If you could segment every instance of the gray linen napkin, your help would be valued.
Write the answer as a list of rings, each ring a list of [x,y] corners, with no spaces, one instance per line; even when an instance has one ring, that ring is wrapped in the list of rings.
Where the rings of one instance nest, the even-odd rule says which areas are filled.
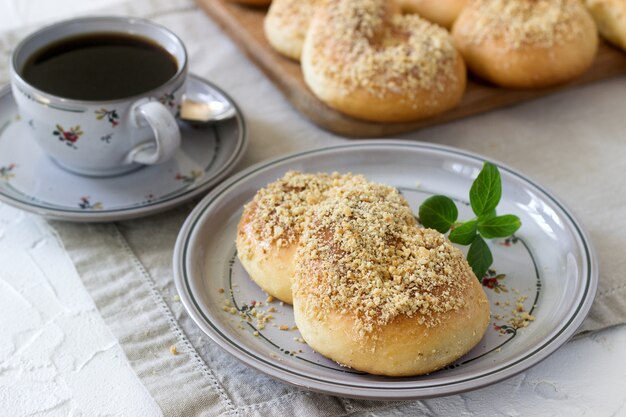
[[[222,351],[196,328],[177,299],[171,273],[171,256],[178,229],[194,204],[189,204],[169,212],[143,219],[104,225],[90,225],[51,222],[105,321],[119,341],[135,371],[166,415],[205,416],[321,416],[393,414],[432,415],[445,409],[447,404],[465,400],[460,396],[423,401],[389,403],[349,400],[302,391],[269,378],[241,364]],[[533,102],[410,134],[404,137],[456,146],[489,156],[521,170],[559,195],[578,215],[594,240],[600,260],[600,287],[590,315],[579,331],[591,331],[626,322],[626,282],[622,273],[625,266],[626,230],[626,190],[620,175],[626,166],[626,148],[623,137],[623,99],[626,95],[626,78],[619,78],[593,86],[580,88]],[[116,13],[151,17],[178,33],[187,45],[192,71],[215,82],[231,94],[243,108],[250,129],[251,143],[246,157],[239,168],[277,154],[344,142],[339,138],[321,131],[295,112],[271,84],[203,14],[188,1],[140,0],[116,7]],[[10,49],[27,30],[0,35],[0,62],[6,62]],[[0,82],[7,81],[6,67],[0,65]],[[179,353],[173,356],[168,349],[175,344]]]

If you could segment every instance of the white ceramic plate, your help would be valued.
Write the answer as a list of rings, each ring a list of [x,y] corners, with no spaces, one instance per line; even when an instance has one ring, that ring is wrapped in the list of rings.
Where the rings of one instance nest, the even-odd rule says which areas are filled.
[[[207,127],[197,128],[181,123],[182,145],[174,158],[162,164],[145,167],[127,174],[102,178],[80,176],[63,170],[45,154],[30,136],[30,123],[20,118],[10,90],[8,86],[0,90],[0,201],[49,218],[72,221],[91,222],[113,221],[144,216],[168,209],[183,203],[213,187],[227,175],[241,158],[246,148],[247,138],[243,117],[238,108],[236,117]],[[209,97],[236,105],[233,100],[217,87],[198,77],[190,76],[186,92],[194,96]]]
[[[457,199],[461,220],[473,217],[466,202],[469,189],[486,158],[460,150],[431,144],[387,140],[359,142],[330,148],[299,153],[256,165],[225,182],[203,199],[191,214],[180,231],[174,254],[175,281],[182,301],[197,325],[219,345],[246,364],[286,382],[320,392],[357,398],[396,399],[422,398],[456,393],[487,385],[511,376],[537,363],[553,352],[573,335],[589,311],[597,288],[597,260],[589,240],[569,210],[550,193],[521,174],[498,163],[503,178],[503,197],[498,209],[500,213],[515,213],[521,218],[523,225],[514,238],[490,241],[495,260],[492,271],[481,281],[491,302],[492,321],[483,340],[469,353],[447,368],[425,376],[405,378],[389,378],[364,374],[340,366],[316,353],[300,342],[297,330],[282,331],[271,325],[261,329],[240,317],[239,312],[246,314],[253,301],[263,301],[267,297],[249,278],[236,258],[234,240],[243,205],[251,199],[257,190],[292,169],[310,172],[350,172],[363,174],[371,180],[395,186],[402,191],[415,211],[423,200],[434,193],[447,195]],[[518,303],[536,319],[524,328],[509,322]],[[292,308],[273,303],[278,310],[272,323],[293,325]],[[225,301],[236,308],[237,315],[224,311]]]

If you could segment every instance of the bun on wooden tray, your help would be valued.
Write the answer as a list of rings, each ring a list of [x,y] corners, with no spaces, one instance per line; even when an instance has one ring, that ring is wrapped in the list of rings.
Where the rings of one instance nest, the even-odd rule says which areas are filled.
[[[597,25],[599,31],[602,36],[615,45],[626,50],[626,1],[622,0],[586,0],[586,4]]]
[[[373,374],[393,376],[407,376],[428,373],[444,367],[467,352],[481,340],[490,320],[489,303],[482,288],[462,254],[439,232],[419,227],[406,201],[395,188],[370,183],[356,186],[340,195],[328,198],[314,208],[297,250],[293,295],[295,321],[305,341],[316,351],[343,365]]]
[[[421,16],[425,19],[447,28],[450,28],[464,6],[467,4],[468,0],[397,0],[403,12],[419,14]]]
[[[270,295],[288,303],[292,303],[291,281],[294,274],[295,264],[295,253],[305,222],[312,207],[322,201],[339,188],[348,184],[366,182],[365,177],[348,174],[307,174],[294,171],[289,171],[281,178],[258,191],[251,202],[246,205],[239,223],[236,241],[238,257],[250,277],[265,291]]]
[[[359,119],[380,122],[398,122],[418,120],[436,115],[456,106],[461,100],[466,84],[466,72],[463,60],[446,30],[415,15],[401,15],[394,2],[383,0],[346,0],[324,2],[318,7],[306,35],[301,60],[303,73],[306,84],[317,97],[332,108]]]
[[[598,35],[593,19],[579,0],[471,0],[461,13],[453,25],[452,34],[456,45],[465,59],[470,70],[478,76],[501,86],[511,88],[536,88],[552,86],[570,81],[584,73],[592,64],[598,47]]]
[[[294,60],[300,60],[304,39],[309,27],[310,21],[320,0],[274,0],[269,9],[264,21],[264,31],[267,39],[271,46],[280,53]]]

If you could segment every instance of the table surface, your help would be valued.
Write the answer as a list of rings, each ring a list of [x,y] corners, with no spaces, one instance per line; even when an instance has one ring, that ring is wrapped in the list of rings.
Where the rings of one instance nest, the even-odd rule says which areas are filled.
[[[131,368],[120,346],[105,325],[62,246],[44,219],[0,204],[0,405],[0,416],[159,416],[161,412]],[[618,326],[571,341],[537,366],[504,382],[469,393],[450,397],[429,404],[433,415],[508,415],[626,416],[626,326]],[[104,6],[110,7],[120,0],[94,0],[87,2],[28,0],[0,0],[0,31],[14,29],[89,11]],[[304,145],[286,140],[273,147],[252,145],[243,165],[280,153],[299,149]],[[609,94],[624,94],[623,80],[605,82],[588,88],[602,90]],[[267,134],[257,121],[251,124],[251,136]],[[288,106],[275,91],[271,91],[274,106]],[[556,100],[530,103],[538,112]],[[259,88],[274,89],[265,80]],[[339,139],[329,139],[326,143],[337,143]],[[239,54],[233,46],[230,53]],[[223,36],[216,30],[215,37]],[[561,99],[571,100],[571,95]]]

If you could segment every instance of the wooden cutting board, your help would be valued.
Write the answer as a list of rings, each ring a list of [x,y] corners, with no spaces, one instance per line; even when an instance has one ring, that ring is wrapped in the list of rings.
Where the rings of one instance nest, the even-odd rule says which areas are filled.
[[[405,123],[380,123],[363,121],[342,114],[325,105],[312,94],[305,84],[299,64],[280,55],[270,47],[263,33],[263,20],[267,9],[241,6],[225,0],[196,0],[206,13],[214,19],[222,28],[240,47],[266,74],[283,93],[296,109],[324,129],[344,136],[357,138],[374,137],[384,137],[446,122],[525,101],[567,88],[600,80],[626,73],[626,54],[621,51],[606,44],[601,44],[594,64],[584,75],[571,83],[554,88],[535,90],[512,90],[495,87],[474,79],[469,79],[465,95],[459,106],[439,116],[417,122]]]

